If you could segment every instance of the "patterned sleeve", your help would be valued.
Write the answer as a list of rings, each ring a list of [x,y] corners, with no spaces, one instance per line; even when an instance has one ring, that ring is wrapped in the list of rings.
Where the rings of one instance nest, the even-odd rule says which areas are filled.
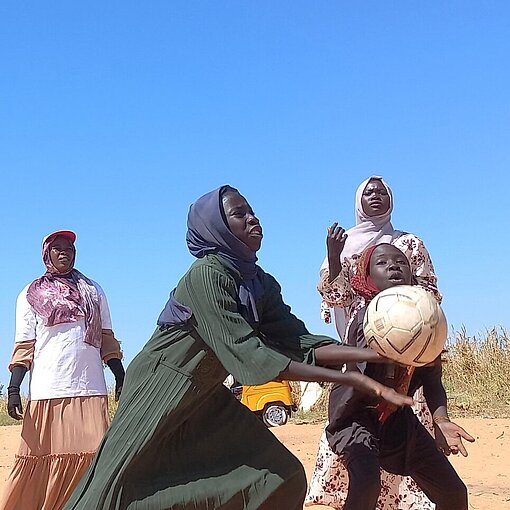
[[[323,300],[321,301],[320,310],[320,315],[323,321],[327,324],[331,324],[332,320],[332,315],[330,306]]]
[[[350,283],[350,265],[347,261],[343,261],[340,273],[333,281],[329,282],[329,269],[327,268],[323,269],[320,274],[320,279],[318,283],[317,288],[323,299],[327,307],[347,307],[354,301],[354,295]]]
[[[413,234],[406,233],[397,238],[393,244],[403,252],[410,262],[411,270],[417,281],[418,285],[433,293],[439,304],[442,300],[442,296],[437,286],[437,278],[430,255],[422,240]]]

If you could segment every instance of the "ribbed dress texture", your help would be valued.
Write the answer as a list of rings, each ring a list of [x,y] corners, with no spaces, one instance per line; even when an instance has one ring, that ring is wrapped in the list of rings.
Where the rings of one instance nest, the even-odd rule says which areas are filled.
[[[241,384],[259,384],[275,378],[293,360],[315,363],[313,348],[334,342],[328,337],[310,335],[303,323],[291,314],[290,309],[283,301],[278,283],[268,273],[260,272],[264,292],[256,304],[259,320],[257,325],[249,324],[239,312],[238,291],[241,275],[226,266],[218,256],[210,255],[196,261],[179,283],[175,291],[176,300],[192,309],[193,315],[187,323],[164,330],[157,329],[150,340],[128,368],[119,407],[91,465],[64,509],[156,510],[160,509],[207,510],[297,510],[302,508],[306,490],[306,480],[302,465],[275,437],[256,416],[239,402],[221,383],[230,372]]]

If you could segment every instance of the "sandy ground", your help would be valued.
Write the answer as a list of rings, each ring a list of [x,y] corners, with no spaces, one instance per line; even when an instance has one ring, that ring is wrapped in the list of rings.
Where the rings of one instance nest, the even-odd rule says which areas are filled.
[[[510,419],[460,419],[456,421],[477,439],[476,443],[469,446],[469,458],[451,457],[452,462],[468,487],[470,496],[470,508],[478,510],[510,510]],[[273,430],[283,443],[302,461],[309,477],[312,473],[319,438],[322,431],[321,425],[299,425],[290,424]],[[9,473],[19,441],[20,426],[0,427],[0,491],[2,491],[5,480]],[[307,510],[324,510],[330,507],[314,506]]]

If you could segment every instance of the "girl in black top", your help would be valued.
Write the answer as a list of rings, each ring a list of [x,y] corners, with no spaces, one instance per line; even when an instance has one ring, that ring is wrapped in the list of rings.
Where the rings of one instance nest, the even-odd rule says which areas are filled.
[[[473,442],[473,438],[459,426],[449,420],[447,412],[447,396],[441,381],[441,362],[439,357],[434,363],[414,370],[394,364],[352,363],[347,364],[347,371],[363,373],[404,393],[411,395],[421,386],[434,420],[436,440],[433,439],[409,408],[398,409],[367,396],[352,388],[337,384],[332,388],[329,404],[329,424],[326,429],[328,441],[333,451],[339,455],[345,464],[349,475],[349,488],[344,510],[374,510],[380,491],[380,467],[391,473],[411,476],[431,501],[435,502],[437,510],[468,510],[467,489],[445,456],[451,453],[468,456],[461,439]],[[399,249],[388,243],[366,249],[359,261],[357,274],[352,283],[358,293],[364,297],[367,304],[379,291],[397,285],[412,284],[412,278],[408,260]],[[347,341],[351,346],[368,347],[363,332],[363,319],[366,308],[361,308],[351,324],[347,334]]]

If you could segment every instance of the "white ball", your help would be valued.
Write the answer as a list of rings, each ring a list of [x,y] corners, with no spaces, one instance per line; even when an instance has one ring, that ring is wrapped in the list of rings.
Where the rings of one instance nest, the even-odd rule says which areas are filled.
[[[379,293],[369,304],[366,311],[363,325],[363,329],[368,345],[382,355],[404,365],[422,366],[435,360],[441,353],[444,348],[447,336],[447,323],[443,311],[432,294],[419,286],[402,285],[389,288]]]

